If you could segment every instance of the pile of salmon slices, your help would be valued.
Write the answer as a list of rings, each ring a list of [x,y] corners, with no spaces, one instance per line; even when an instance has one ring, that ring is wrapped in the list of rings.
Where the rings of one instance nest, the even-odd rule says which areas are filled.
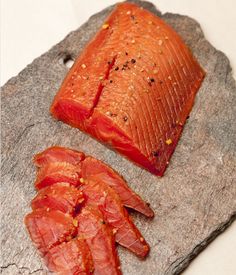
[[[81,152],[61,147],[52,147],[34,156],[34,163],[38,168],[35,187],[38,191],[36,197],[31,201],[32,212],[25,217],[25,223],[31,238],[50,271],[63,275],[86,274],[114,275],[121,274],[120,264],[115,243],[122,245],[141,258],[146,257],[149,251],[149,246],[132,221],[126,208],[131,208],[151,218],[155,215],[148,205],[135,192],[130,189],[125,181],[112,169],[102,162],[90,156],[86,156]]]

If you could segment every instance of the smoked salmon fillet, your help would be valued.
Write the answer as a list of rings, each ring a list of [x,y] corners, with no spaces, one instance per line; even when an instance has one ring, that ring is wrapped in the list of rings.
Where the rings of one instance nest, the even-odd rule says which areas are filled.
[[[25,225],[34,244],[38,250],[49,270],[61,275],[93,274],[98,275],[122,275],[115,243],[122,245],[141,258],[145,258],[149,252],[149,245],[134,224],[125,206],[133,209],[151,218],[155,215],[150,207],[131,189],[120,175],[104,163],[92,157],[68,148],[54,146],[34,156],[34,163],[37,168],[36,184],[37,194],[31,203],[32,212],[25,217]]]
[[[66,77],[51,106],[51,113],[54,117],[82,130],[102,142],[110,146],[140,166],[159,176],[163,175],[182,132],[186,120],[192,108],[195,96],[204,78],[205,73],[188,48],[177,33],[159,17],[144,9],[130,3],[122,3],[117,6],[106,20],[94,38],[90,41],[76,61]]]

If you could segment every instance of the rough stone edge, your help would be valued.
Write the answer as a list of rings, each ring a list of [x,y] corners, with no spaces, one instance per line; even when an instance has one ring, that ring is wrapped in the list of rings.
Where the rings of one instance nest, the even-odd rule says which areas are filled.
[[[179,258],[171,264],[169,268],[165,272],[165,274],[170,275],[176,275],[181,274],[202,251],[212,242],[223,232],[236,220],[236,211],[230,215],[226,221],[220,224],[213,230],[209,233],[208,237],[198,244],[184,257]],[[214,50],[216,54],[220,55],[226,61],[227,65],[226,80],[225,78],[226,86],[229,82],[236,90],[236,82],[233,76],[233,70],[231,66],[230,61],[226,54],[212,45],[212,43],[207,40],[203,30],[199,22],[193,18],[187,15],[182,15],[178,13],[174,13],[175,16],[184,17],[191,21],[198,27],[200,31],[198,35],[199,35],[199,39],[209,44],[209,46]],[[169,16],[173,16],[173,13],[166,12],[161,16],[168,18]]]
[[[197,256],[212,242],[223,232],[235,221],[236,221],[236,210],[229,218],[226,222],[222,223],[213,231],[211,233],[207,238],[195,246],[191,252],[184,258],[180,258],[171,264],[169,269],[165,272],[165,274],[170,275],[177,275],[184,271]]]

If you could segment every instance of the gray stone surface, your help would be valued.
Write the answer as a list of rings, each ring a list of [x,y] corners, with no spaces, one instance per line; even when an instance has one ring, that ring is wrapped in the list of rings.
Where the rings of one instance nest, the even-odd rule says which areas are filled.
[[[111,9],[109,8],[92,17],[82,27],[68,35],[65,39],[24,69],[19,75],[10,79],[2,89],[2,174],[1,197],[1,246],[2,250],[1,261],[1,273],[6,275],[25,274],[48,274],[26,233],[23,221],[25,214],[30,211],[29,204],[35,193],[33,185],[35,174],[35,169],[31,161],[33,155],[49,146],[56,144],[67,146],[81,150],[108,163],[127,179],[131,187],[150,203],[156,214],[154,221],[133,213],[134,219],[151,246],[151,254],[145,261],[141,261],[124,249],[118,247],[124,275],[177,274],[216,236],[236,218],[236,174],[235,170],[236,156],[236,131],[235,127],[236,115],[236,89],[229,62],[223,53],[219,52],[206,40],[198,23],[187,16],[172,14],[163,14],[163,19],[174,27],[190,47],[208,74],[197,96],[195,104],[170,164],[163,179],[156,177],[136,166],[81,132],[51,118],[48,110],[54,96],[68,70],[61,60],[67,56],[77,57],[88,40],[95,32]],[[138,2],[154,12],[157,12],[151,3]]]

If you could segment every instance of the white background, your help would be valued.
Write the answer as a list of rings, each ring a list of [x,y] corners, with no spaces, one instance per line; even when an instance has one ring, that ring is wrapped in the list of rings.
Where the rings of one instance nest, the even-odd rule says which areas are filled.
[[[32,62],[32,60],[40,55],[62,39],[72,30],[76,29],[92,15],[109,5],[118,2],[115,0],[28,0],[1,0],[1,47],[0,80],[2,85],[11,77],[18,74],[26,65]],[[174,12],[188,15],[198,20],[201,25],[208,40],[217,48],[226,53],[230,59],[235,75],[236,65],[236,0],[200,0],[196,1],[192,0],[152,0],[162,12]],[[236,221],[227,231],[220,236],[201,253],[184,273],[186,275],[236,275]]]

